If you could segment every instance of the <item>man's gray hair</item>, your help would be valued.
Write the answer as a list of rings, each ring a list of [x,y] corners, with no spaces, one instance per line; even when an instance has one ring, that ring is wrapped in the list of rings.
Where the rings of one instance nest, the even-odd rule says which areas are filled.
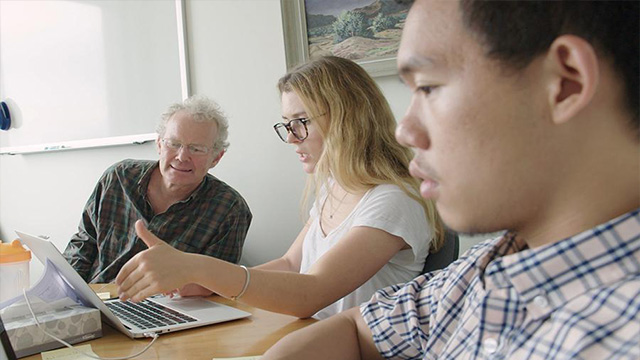
[[[199,95],[195,95],[185,100],[181,103],[172,104],[162,116],[161,120],[157,127],[156,132],[161,136],[165,135],[166,125],[169,120],[176,113],[180,111],[185,111],[192,116],[195,121],[200,122],[206,122],[208,121],[217,123],[217,137],[214,141],[213,146],[213,152],[217,155],[220,151],[228,149],[229,144],[227,140],[228,134],[228,120],[218,104],[214,101],[204,96]]]

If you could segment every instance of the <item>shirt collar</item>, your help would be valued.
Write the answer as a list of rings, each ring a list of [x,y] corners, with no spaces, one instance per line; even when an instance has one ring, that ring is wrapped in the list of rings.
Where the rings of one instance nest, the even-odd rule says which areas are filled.
[[[545,246],[513,252],[522,244],[513,233],[508,233],[496,242],[495,251],[497,256],[490,259],[485,271],[486,283],[499,288],[512,286],[523,301],[527,302],[542,294],[546,296],[552,307],[560,306],[570,300],[596,287],[617,282],[632,274],[640,274],[640,209],[637,209],[579,234]]]
[[[209,174],[206,174],[203,179],[199,186],[182,202],[186,202],[190,201],[195,198],[201,193],[206,191],[211,183],[210,179],[209,178]]]
[[[154,164],[144,171],[138,182],[138,188],[140,193],[144,199],[148,201],[147,189],[153,172],[159,165],[159,161],[156,161]],[[200,192],[206,192],[211,184],[211,175],[207,173],[204,177],[200,184],[196,188],[187,198],[183,200],[177,203],[184,203],[188,202],[197,197]]]
[[[140,191],[140,192],[146,199],[146,196],[147,188],[151,178],[151,175],[155,169],[159,166],[159,161],[156,161],[153,165],[148,167],[142,174],[138,182],[138,187]]]

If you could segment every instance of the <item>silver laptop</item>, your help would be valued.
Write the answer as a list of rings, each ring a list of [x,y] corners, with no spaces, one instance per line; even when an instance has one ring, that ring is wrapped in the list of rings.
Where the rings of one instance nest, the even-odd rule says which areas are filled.
[[[186,298],[161,296],[150,298],[140,303],[122,302],[118,300],[102,301],[66,260],[55,246],[49,241],[39,237],[16,231],[20,239],[43,264],[48,260],[53,263],[64,279],[75,291],[85,306],[95,307],[100,310],[106,320],[115,328],[132,338],[148,337],[149,333],[160,334],[249,317],[250,313],[201,298]]]

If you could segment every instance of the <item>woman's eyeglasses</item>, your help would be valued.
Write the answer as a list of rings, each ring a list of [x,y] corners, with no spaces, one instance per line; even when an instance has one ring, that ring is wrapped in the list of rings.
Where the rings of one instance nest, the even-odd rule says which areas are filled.
[[[276,123],[273,127],[277,134],[283,142],[287,142],[288,133],[292,133],[294,137],[300,141],[302,141],[307,138],[308,134],[307,124],[312,119],[304,118],[300,118],[296,119],[293,119],[287,122]]]
[[[308,131],[307,124],[313,119],[325,115],[324,113],[310,118],[301,118],[293,119],[287,122],[276,123],[273,127],[277,134],[283,142],[287,143],[288,132],[289,133],[293,134],[296,139],[300,141],[305,140],[308,136]]]

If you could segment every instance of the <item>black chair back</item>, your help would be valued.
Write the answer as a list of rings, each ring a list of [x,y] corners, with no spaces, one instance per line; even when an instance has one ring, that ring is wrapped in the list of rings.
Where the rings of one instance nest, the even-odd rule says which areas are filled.
[[[459,255],[459,236],[454,232],[448,229],[446,229],[443,247],[437,253],[431,253],[427,256],[422,273],[425,273],[444,268],[457,259]]]

